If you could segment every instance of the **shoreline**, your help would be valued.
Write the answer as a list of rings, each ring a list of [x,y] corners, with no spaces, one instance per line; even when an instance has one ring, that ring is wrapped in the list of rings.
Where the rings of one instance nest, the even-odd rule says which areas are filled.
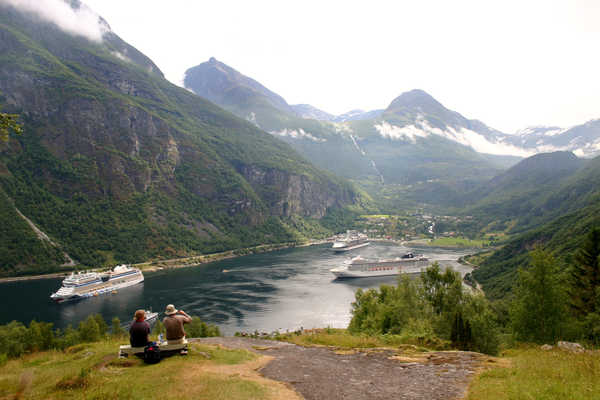
[[[131,266],[139,269],[144,272],[152,272],[197,266],[208,263],[235,258],[247,255],[264,253],[296,247],[305,247],[323,244],[332,242],[327,239],[322,239],[318,240],[310,240],[306,242],[291,242],[275,244],[265,244],[252,247],[230,250],[218,253],[207,254],[194,256],[162,260],[154,260],[131,264]],[[0,284],[13,282],[66,277],[75,270],[69,270],[60,272],[53,273],[0,278]],[[428,244],[421,243],[417,240],[410,241],[378,238],[369,240],[372,242],[393,243],[394,244],[408,246],[413,245],[430,247],[445,248],[449,250],[456,250],[460,249],[471,250],[476,250],[476,248],[458,247],[426,246]],[[106,269],[94,268],[85,271],[98,271]]]
[[[327,240],[311,240],[311,241],[299,243],[293,242],[278,244],[271,244],[263,245],[247,248],[231,250],[219,253],[165,260],[158,260],[135,264],[131,264],[131,266],[146,272],[150,272],[173,269],[191,267],[213,262],[240,257],[255,254],[259,254],[296,247],[306,247],[330,242]]]
[[[330,241],[326,239],[320,240],[310,240],[306,242],[291,242],[275,244],[265,244],[253,247],[229,250],[224,252],[194,256],[163,260],[155,260],[132,264],[130,265],[145,272],[150,272],[180,268],[190,267],[213,262],[254,254],[260,254],[289,248],[300,247],[305,247],[327,243]],[[67,271],[35,275],[29,275],[10,277],[4,277],[0,278],[0,284],[13,282],[66,277],[75,270],[69,270]],[[102,269],[88,269],[87,271],[98,271]]]

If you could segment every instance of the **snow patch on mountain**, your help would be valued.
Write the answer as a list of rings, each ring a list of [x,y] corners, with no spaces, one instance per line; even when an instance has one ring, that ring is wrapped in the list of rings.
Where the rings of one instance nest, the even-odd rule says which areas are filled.
[[[269,131],[273,135],[283,137],[289,137],[295,139],[306,139],[311,140],[315,142],[326,142],[327,140],[323,138],[318,138],[300,128],[301,129],[289,129],[285,128],[280,131]]]

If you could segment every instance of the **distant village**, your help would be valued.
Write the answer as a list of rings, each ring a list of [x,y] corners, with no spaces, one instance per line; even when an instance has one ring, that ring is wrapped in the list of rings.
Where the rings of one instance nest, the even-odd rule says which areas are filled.
[[[429,239],[461,237],[465,235],[464,227],[468,227],[472,225],[473,221],[473,216],[447,216],[449,215],[436,216],[419,212],[403,215],[363,215],[358,218],[355,223],[355,228],[363,232],[373,239],[411,241],[409,240]]]

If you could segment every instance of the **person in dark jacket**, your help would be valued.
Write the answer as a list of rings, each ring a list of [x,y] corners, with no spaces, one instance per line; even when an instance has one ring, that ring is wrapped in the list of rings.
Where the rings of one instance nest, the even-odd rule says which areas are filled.
[[[145,347],[149,342],[150,327],[147,321],[145,321],[145,310],[137,310],[135,313],[135,318],[133,323],[132,323],[129,331],[130,335],[130,343],[132,347]]]

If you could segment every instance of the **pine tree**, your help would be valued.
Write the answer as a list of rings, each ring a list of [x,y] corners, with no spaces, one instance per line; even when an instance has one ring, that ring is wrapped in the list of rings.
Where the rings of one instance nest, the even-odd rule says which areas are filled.
[[[124,333],[121,327],[120,319],[118,317],[114,317],[112,320],[111,335],[114,337],[119,337],[123,336]]]
[[[100,337],[104,337],[108,329],[108,327],[102,316],[99,314],[94,314],[93,316],[98,326],[99,332]]]
[[[570,271],[570,286],[569,290],[570,302],[571,307],[576,317],[581,318],[585,318],[588,314],[600,312],[598,308],[598,296],[600,289],[600,265],[599,261],[600,253],[600,229],[594,228],[587,236],[583,244],[578,250],[575,255],[575,262]]]
[[[538,342],[553,342],[559,338],[562,326],[566,318],[564,291],[555,260],[552,256],[540,249],[536,249],[530,253],[531,261],[531,267],[527,270],[519,269],[519,279],[511,311],[511,322],[516,339]]]

